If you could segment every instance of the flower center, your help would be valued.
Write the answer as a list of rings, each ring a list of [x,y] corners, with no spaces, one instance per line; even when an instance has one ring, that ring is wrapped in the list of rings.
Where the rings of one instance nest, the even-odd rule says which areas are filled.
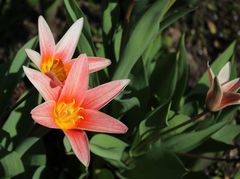
[[[78,106],[77,107],[75,100],[73,99],[71,103],[59,102],[56,105],[53,112],[56,124],[58,124],[56,125],[62,129],[71,129],[75,128],[78,121],[84,118],[80,114],[80,110],[84,109]]]
[[[53,60],[49,59],[42,63],[41,68],[42,72],[44,73],[51,72],[58,80],[62,82],[65,81],[68,73],[68,70],[67,69],[60,59],[55,59]]]

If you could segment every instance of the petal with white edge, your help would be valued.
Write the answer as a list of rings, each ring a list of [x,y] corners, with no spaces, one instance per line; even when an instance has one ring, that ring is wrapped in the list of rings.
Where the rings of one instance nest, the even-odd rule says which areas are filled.
[[[222,88],[223,92],[237,92],[240,88],[240,78],[239,78],[232,80],[222,85]]]
[[[56,48],[55,56],[60,59],[64,62],[65,62],[71,59],[73,55],[75,50],[78,43],[79,38],[82,30],[83,24],[83,18],[81,18],[77,20],[68,30],[59,42],[57,43]]]
[[[231,63],[229,62],[227,62],[220,71],[218,75],[219,82],[220,84],[224,84],[225,82],[229,81],[231,72]]]
[[[240,94],[236,93],[224,93],[220,104],[217,110],[223,109],[224,108],[228,106],[240,104]]]
[[[83,118],[84,119],[79,120],[76,127],[82,130],[94,131],[97,132],[116,133],[122,134],[127,132],[128,128],[128,127],[118,120],[110,116],[99,111],[92,110],[88,109],[84,109],[81,114]]]
[[[215,77],[213,83],[212,87],[210,88],[209,89],[207,94],[206,103],[207,108],[211,111],[216,111],[216,110],[219,106],[222,99],[223,93],[217,77]]]
[[[72,147],[73,151],[77,157],[83,164],[86,167],[88,167],[90,160],[90,153],[89,144],[87,136],[85,132],[80,130],[64,130],[64,132],[70,143]]]
[[[40,69],[41,67],[41,57],[39,53],[31,49],[25,49],[25,51],[27,55],[34,64]]]
[[[23,68],[26,75],[31,82],[39,92],[46,102],[48,100],[52,100],[56,101],[58,99],[61,89],[61,87],[57,85],[55,85],[51,79],[47,76],[40,72],[30,68],[24,66]]]
[[[44,18],[41,16],[39,16],[38,22],[39,38],[39,42],[40,46],[41,56],[43,60],[45,59],[47,60],[52,58],[54,54],[55,48],[55,43],[54,38],[50,29]]]
[[[87,109],[91,109],[98,110],[105,106],[107,104],[115,97],[129,84],[130,80],[126,79],[127,80],[118,80],[103,84],[87,91],[86,94],[85,98],[83,102],[82,106]]]
[[[81,55],[75,62],[72,66],[66,80],[59,98],[59,101],[65,100],[63,101],[68,102],[72,102],[73,99],[75,99],[78,105],[81,105],[83,100],[84,100],[85,94],[88,87],[89,72],[88,65],[87,56],[85,55]]]
[[[53,102],[52,100],[43,103],[34,108],[31,112],[32,117],[34,121],[35,121],[39,124],[49,128],[58,128],[54,120],[53,111],[56,104],[54,100]]]

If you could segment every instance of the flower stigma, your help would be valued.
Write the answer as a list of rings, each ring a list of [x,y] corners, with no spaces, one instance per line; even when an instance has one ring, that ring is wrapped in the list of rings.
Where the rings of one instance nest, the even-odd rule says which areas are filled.
[[[80,111],[84,108],[77,106],[75,100],[73,99],[71,103],[59,102],[56,105],[53,112],[54,116],[55,122],[61,129],[72,129],[76,128],[77,122],[82,119],[83,119],[83,116],[80,115]]]
[[[50,59],[45,61],[44,61],[41,66],[41,70],[43,73],[47,73],[49,72],[53,74],[58,80],[62,82],[66,80],[68,72],[69,72],[69,69],[64,65],[60,59],[53,59],[55,60]]]

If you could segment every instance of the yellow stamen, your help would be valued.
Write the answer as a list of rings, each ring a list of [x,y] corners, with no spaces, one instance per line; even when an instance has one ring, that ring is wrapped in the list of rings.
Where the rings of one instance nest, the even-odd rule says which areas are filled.
[[[56,125],[62,129],[73,129],[75,128],[78,121],[84,118],[80,114],[80,110],[84,109],[78,106],[77,107],[75,100],[73,99],[71,103],[59,102],[56,105],[53,112],[56,124],[58,124]]]
[[[41,66],[41,69],[43,73],[45,73],[49,72],[53,73],[58,80],[62,82],[66,79],[68,72],[67,68],[65,68],[65,66],[60,59],[50,59],[43,61],[43,62]]]

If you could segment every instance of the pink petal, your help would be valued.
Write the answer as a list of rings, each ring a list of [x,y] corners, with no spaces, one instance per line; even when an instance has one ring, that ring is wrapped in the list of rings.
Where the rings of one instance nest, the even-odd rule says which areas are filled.
[[[42,59],[51,59],[53,57],[55,48],[55,42],[51,31],[48,25],[42,16],[39,16],[38,22],[39,38],[40,48]]]
[[[206,104],[207,108],[211,111],[216,111],[216,110],[220,104],[220,103],[222,99],[223,93],[217,77],[215,77],[213,83],[213,84],[209,90],[208,91],[206,100]]]
[[[58,43],[56,46],[56,54],[55,52],[56,57],[60,59],[64,62],[71,59],[73,55],[75,50],[78,43],[79,38],[82,30],[83,24],[83,18],[81,18],[77,20],[69,29]]]
[[[215,76],[212,70],[209,65],[210,64],[207,64],[208,68],[208,75],[210,83],[209,89],[210,87],[211,89],[213,82],[213,81],[215,77]]]
[[[65,130],[64,132],[68,139],[71,145],[74,152],[78,159],[82,162],[85,167],[88,167],[90,160],[90,153],[89,144],[87,136],[85,132],[80,130]]]
[[[100,132],[113,133],[126,133],[128,129],[126,125],[112,117],[99,111],[92,110],[88,109],[84,109],[82,113],[83,119],[79,120],[78,124],[77,125],[78,128],[84,130]]]
[[[223,92],[237,92],[239,90],[240,86],[240,78],[236,78],[238,79],[235,79],[231,81],[224,84],[223,84],[222,88]]]
[[[36,88],[44,99],[45,100],[52,100],[56,101],[58,98],[61,88],[60,86],[56,86],[53,84],[51,79],[45,75],[40,72],[24,66],[23,68],[26,75],[31,82]]]
[[[88,57],[89,66],[89,70],[91,74],[92,73],[100,70],[103,69],[111,64],[111,61],[109,59],[98,57]]]
[[[130,81],[131,80],[117,80],[99,86],[89,90],[87,92],[84,100],[82,106],[87,109],[91,109],[98,110],[104,106],[108,103],[115,97],[127,86]]]
[[[43,103],[34,108],[31,112],[32,117],[34,121],[35,121],[39,124],[49,128],[58,128],[54,120],[53,114],[53,110],[56,104],[54,100],[53,102],[52,100]]]
[[[240,104],[240,94],[236,93],[224,93],[220,104],[217,110],[218,110],[222,109],[228,106],[239,104]]]
[[[80,56],[75,62],[70,70],[66,80],[60,96],[59,101],[64,100],[64,101],[68,102],[72,102],[72,99],[75,99],[80,106],[85,96],[86,91],[88,87],[88,82],[89,74],[87,56],[85,55],[80,55]],[[69,100],[69,101],[65,101],[67,100]]]
[[[111,61],[105,58],[97,57],[86,57],[88,58],[89,68],[89,72],[92,73],[103,69],[111,64]],[[71,67],[78,58],[74,58],[76,59],[73,59],[69,61],[64,64],[66,66],[70,69]]]
[[[229,81],[230,77],[231,69],[231,65],[229,61],[228,63],[226,63],[220,71],[217,77],[218,77],[220,85],[221,84],[222,84],[228,81]]]
[[[41,63],[41,57],[39,53],[31,49],[25,49],[25,51],[27,55],[34,64],[40,69]]]

